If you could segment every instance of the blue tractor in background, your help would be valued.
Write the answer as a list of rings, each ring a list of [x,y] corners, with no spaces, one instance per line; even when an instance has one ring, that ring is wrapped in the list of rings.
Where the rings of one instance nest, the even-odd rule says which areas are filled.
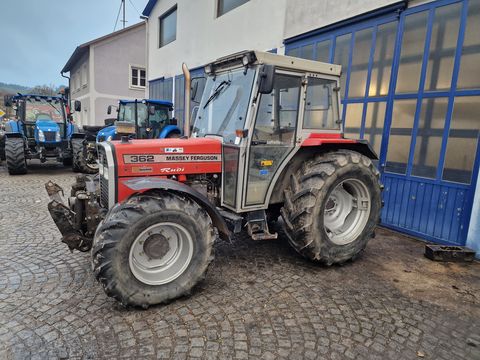
[[[115,122],[135,124],[135,134],[133,137],[139,139],[153,139],[179,137],[182,135],[182,131],[177,125],[177,120],[172,118],[173,104],[167,101],[147,99],[141,100],[120,100],[117,109],[117,117],[113,119],[105,119],[105,127],[93,126],[83,126],[84,133],[84,137],[77,136],[73,138],[72,145],[74,153],[74,157],[73,161],[74,169],[83,173],[92,174],[96,173],[98,169],[96,143],[104,141],[120,140],[123,134],[118,132]],[[107,114],[111,114],[114,107],[110,105],[107,110]]]
[[[5,106],[13,107],[16,113],[15,119],[8,121],[5,125],[5,134],[4,151],[6,163],[9,174],[14,175],[27,173],[27,159],[38,159],[42,162],[52,159],[61,162],[66,166],[72,166],[73,156],[71,145],[72,135],[78,131],[75,125],[68,120],[66,109],[66,101],[64,97],[28,94],[26,95],[19,94],[14,96],[5,97]]]

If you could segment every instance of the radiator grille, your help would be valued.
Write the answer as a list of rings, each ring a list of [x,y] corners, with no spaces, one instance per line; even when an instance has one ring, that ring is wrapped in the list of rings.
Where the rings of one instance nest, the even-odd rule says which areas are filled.
[[[109,191],[108,180],[103,176],[105,175],[100,175],[100,205],[105,208],[109,209]],[[105,151],[104,151],[103,147],[99,147],[98,153],[100,166],[103,167],[103,172],[108,172],[108,163]]]
[[[44,131],[45,141],[55,141],[56,136],[56,132],[54,131]]]

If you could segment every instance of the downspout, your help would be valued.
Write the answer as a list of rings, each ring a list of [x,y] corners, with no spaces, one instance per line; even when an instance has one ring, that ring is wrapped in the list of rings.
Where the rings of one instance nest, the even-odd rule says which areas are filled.
[[[150,99],[149,87],[150,87],[148,78],[149,76],[149,25],[148,20],[150,19],[146,16],[142,15],[139,17],[144,20],[145,24],[145,58],[146,78],[145,97],[146,99]]]
[[[191,75],[189,70],[186,64],[184,62],[182,65],[182,70],[184,75],[185,81],[185,99],[184,114],[184,134],[183,134],[186,138],[190,137],[190,113],[191,91]]]

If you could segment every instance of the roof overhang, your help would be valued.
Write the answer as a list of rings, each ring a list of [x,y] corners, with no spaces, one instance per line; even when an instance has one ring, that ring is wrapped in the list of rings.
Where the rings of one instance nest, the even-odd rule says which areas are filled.
[[[143,16],[148,18],[150,15],[157,2],[157,0],[149,0],[147,4],[142,13],[142,17]]]

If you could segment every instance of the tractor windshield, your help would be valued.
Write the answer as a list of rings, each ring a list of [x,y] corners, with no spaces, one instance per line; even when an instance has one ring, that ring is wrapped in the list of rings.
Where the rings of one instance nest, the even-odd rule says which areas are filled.
[[[225,143],[234,143],[236,138],[236,130],[243,129],[244,127],[255,74],[255,69],[249,68],[246,72],[244,67],[212,76],[210,76],[207,80],[198,112],[193,131],[193,136],[202,137],[206,135],[217,135],[222,136]]]
[[[54,121],[58,123],[65,123],[65,118],[64,103],[62,100],[58,99],[43,98],[37,97],[30,97],[25,99],[25,121],[30,122],[35,122],[38,120],[45,120]]]
[[[170,109],[164,105],[145,102],[136,102],[137,112],[137,120],[136,124],[137,128],[137,138],[144,138],[157,137],[160,133],[161,129],[167,124],[170,118]],[[135,123],[135,102],[130,103],[120,103],[119,116],[119,121],[123,121]],[[149,114],[149,109],[152,105],[155,109],[155,113]]]
[[[149,126],[155,126],[155,124],[165,122],[169,119],[169,108],[159,104],[153,104],[149,103],[137,102],[137,116],[138,126],[142,127]],[[135,123],[135,103],[124,103],[120,104],[119,117],[119,121],[123,121]],[[155,114],[149,114],[148,106],[155,106]]]

